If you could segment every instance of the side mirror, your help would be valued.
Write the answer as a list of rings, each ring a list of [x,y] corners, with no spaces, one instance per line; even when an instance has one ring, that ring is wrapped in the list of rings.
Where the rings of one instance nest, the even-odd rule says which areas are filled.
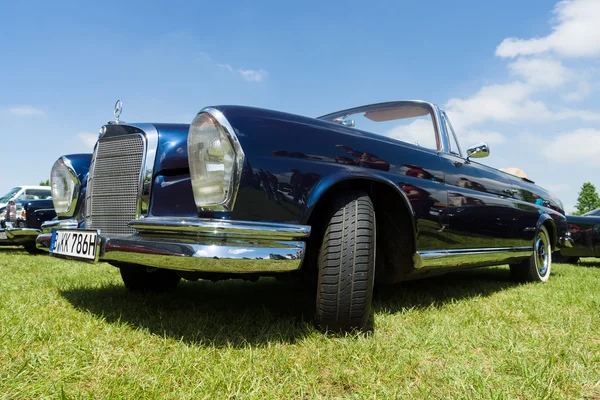
[[[355,125],[355,121],[350,119],[351,120],[347,120],[343,118],[336,118],[332,121],[335,123],[348,127],[354,127]]]
[[[488,156],[489,156],[490,152],[489,147],[486,142],[480,142],[470,147],[466,150],[467,156],[467,160],[471,158],[484,158]]]

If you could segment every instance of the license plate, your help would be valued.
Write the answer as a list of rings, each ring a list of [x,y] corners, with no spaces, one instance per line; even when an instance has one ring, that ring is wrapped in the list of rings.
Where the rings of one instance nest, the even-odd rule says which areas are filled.
[[[2,231],[0,233],[0,240],[6,240],[7,238],[6,232]]]
[[[97,260],[99,248],[99,241],[98,232],[93,230],[54,230],[50,246],[50,254],[58,256],[93,261]]]

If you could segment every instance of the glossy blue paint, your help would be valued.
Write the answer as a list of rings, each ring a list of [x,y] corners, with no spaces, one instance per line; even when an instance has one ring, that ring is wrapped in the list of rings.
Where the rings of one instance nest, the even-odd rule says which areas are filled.
[[[87,182],[87,175],[89,171],[92,154],[88,153],[82,153],[80,154],[73,154],[62,156],[69,159],[81,183],[84,184]]]

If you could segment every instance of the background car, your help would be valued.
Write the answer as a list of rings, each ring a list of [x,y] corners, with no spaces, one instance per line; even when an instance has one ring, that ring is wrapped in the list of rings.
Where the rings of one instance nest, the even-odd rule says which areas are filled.
[[[21,202],[25,200],[51,199],[51,190],[49,186],[17,186],[1,197],[0,198],[0,208],[6,206],[9,201]]]
[[[51,199],[44,200],[24,200],[18,203],[11,201],[10,204],[0,208],[0,245],[22,245],[29,253],[37,253],[35,242],[36,238],[41,232],[41,224],[56,217],[53,203]]]
[[[391,283],[466,268],[506,264],[517,281],[547,282],[551,271],[551,251],[569,243],[561,201],[535,184],[476,162],[489,154],[489,146],[480,142],[463,152],[446,114],[431,102],[398,101],[368,105],[331,113],[316,119],[269,110],[238,106],[207,107],[201,110],[191,124],[127,124],[117,119],[101,128],[91,163],[85,164],[81,155],[60,157],[51,169],[52,195],[59,219],[43,225],[44,233],[37,238],[38,246],[56,256],[96,262],[104,260],[119,268],[126,287],[131,290],[173,290],[181,279],[256,279],[261,276],[301,278],[316,285],[316,321],[326,329],[343,330],[368,327],[374,282]]]
[[[563,262],[574,263],[578,262],[581,257],[593,257],[600,258],[600,208],[588,212],[580,216],[568,215],[567,218],[568,228],[574,243],[573,247],[560,249],[558,261]]]

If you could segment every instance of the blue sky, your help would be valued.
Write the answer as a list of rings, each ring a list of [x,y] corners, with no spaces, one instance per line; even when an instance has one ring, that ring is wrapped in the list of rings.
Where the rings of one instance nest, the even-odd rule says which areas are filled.
[[[1,16],[0,33],[0,138],[3,149],[0,170],[0,193],[20,184],[33,184],[48,178],[52,163],[62,154],[92,151],[91,143],[101,125],[112,119],[112,108],[116,98],[124,101],[123,121],[189,122],[203,106],[219,104],[245,104],[313,116],[361,104],[399,99],[425,99],[447,108],[463,147],[487,139],[492,155],[483,162],[496,167],[521,167],[534,181],[555,192],[571,210],[582,182],[591,181],[600,189],[600,104],[598,73],[600,54],[600,0],[549,1],[535,0],[420,2],[411,1],[335,2],[230,1],[226,2],[154,1],[53,2],[39,1],[17,2],[0,1]]]

